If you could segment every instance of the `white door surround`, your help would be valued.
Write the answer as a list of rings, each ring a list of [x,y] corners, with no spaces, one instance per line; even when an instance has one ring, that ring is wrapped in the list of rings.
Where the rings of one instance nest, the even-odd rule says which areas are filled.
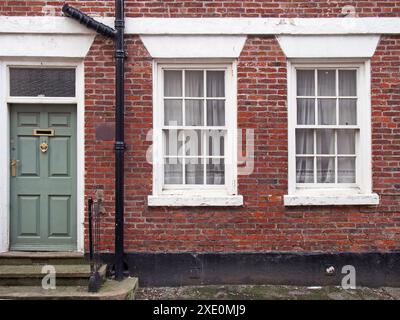
[[[5,252],[9,250],[10,236],[10,145],[10,114],[9,105],[21,103],[28,104],[75,104],[77,108],[77,215],[77,251],[83,252],[84,248],[84,159],[84,69],[83,59],[65,59],[61,60],[47,59],[21,59],[5,60],[0,58],[0,127],[2,131],[0,135],[0,147],[2,151],[0,154],[0,187],[0,252]],[[76,96],[72,98],[28,97],[10,97],[9,92],[9,80],[8,71],[11,66],[52,67],[70,67],[76,69]]]

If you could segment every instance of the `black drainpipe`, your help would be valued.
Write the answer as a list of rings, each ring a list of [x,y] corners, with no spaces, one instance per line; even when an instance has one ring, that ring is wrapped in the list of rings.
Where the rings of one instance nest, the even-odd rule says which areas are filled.
[[[72,18],[89,28],[105,36],[115,39],[116,76],[115,117],[115,210],[115,277],[118,281],[123,279],[124,263],[123,259],[124,257],[124,154],[125,150],[124,133],[124,62],[125,58],[124,43],[124,0],[115,0],[115,29],[101,23],[90,17],[81,11],[66,4],[61,8],[64,15]]]

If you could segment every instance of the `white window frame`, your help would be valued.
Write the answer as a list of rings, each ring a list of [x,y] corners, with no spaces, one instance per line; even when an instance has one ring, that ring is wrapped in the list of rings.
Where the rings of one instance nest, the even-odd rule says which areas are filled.
[[[208,60],[204,61],[192,60],[177,61],[165,60],[159,60],[153,62],[153,174],[153,194],[148,197],[148,206],[239,206],[243,204],[243,197],[237,194],[237,77],[237,65],[236,61],[222,61]],[[225,70],[226,105],[225,112],[225,117],[226,121],[225,126],[226,131],[225,148],[225,185],[173,186],[164,186],[163,145],[162,133],[164,113],[162,100],[163,84],[163,69],[212,69]]]
[[[374,205],[379,203],[379,195],[372,193],[371,139],[371,95],[370,60],[332,60],[334,59],[306,60],[288,60],[288,177],[288,195],[284,195],[284,204],[287,206],[310,205]],[[348,128],[353,127],[357,129],[356,138],[356,184],[300,184],[296,183],[296,154],[295,131],[297,124],[297,114],[296,91],[297,87],[296,78],[296,69],[314,69],[335,68],[342,69],[357,69],[357,126],[345,126]],[[322,126],[326,129],[330,126]]]

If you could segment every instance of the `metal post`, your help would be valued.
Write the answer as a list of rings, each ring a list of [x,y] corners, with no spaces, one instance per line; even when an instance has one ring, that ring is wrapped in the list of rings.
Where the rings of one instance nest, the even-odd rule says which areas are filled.
[[[122,280],[123,278],[124,235],[124,153],[125,149],[124,134],[124,62],[125,58],[124,43],[124,0],[115,0],[115,11],[116,49],[115,53],[116,61],[116,94],[115,119],[116,123],[115,132],[115,274],[116,280]]]

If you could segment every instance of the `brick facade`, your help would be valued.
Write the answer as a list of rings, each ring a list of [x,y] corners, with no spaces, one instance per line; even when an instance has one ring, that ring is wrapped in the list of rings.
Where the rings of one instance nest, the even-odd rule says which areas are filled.
[[[360,17],[399,17],[400,11],[398,0],[378,0],[374,1],[360,0],[354,1],[338,0],[334,1],[322,0],[307,1],[303,0],[218,0],[171,0],[155,1],[125,0],[127,17],[338,17],[342,15],[342,8],[350,5],[354,7],[356,15]],[[61,5],[66,2],[73,6],[77,6],[94,15],[113,16],[114,12],[114,0],[103,1],[97,0],[88,1],[76,0],[65,1],[17,0],[1,0],[0,5],[0,15],[43,15],[43,7],[55,7],[58,12]]]
[[[244,206],[239,208],[196,207],[192,208],[151,208],[147,206],[147,198],[152,188],[152,165],[146,162],[146,153],[151,143],[146,138],[152,126],[152,60],[138,36],[127,36],[126,85],[126,167],[125,246],[127,251],[156,252],[263,252],[275,251],[322,252],[342,252],[392,251],[399,248],[400,240],[400,73],[400,36],[382,36],[372,62],[372,141],[373,191],[381,196],[380,206],[332,206],[287,208],[283,206],[283,197],[287,192],[287,122],[286,59],[274,36],[249,36],[238,62],[238,128],[253,128],[255,132],[255,165],[253,174],[239,177],[239,194],[244,195]],[[114,119],[114,78],[113,43],[98,35],[85,61],[86,93],[86,154],[86,195],[92,195],[96,189],[104,189],[106,216],[103,228],[104,250],[113,250],[114,218],[114,160],[113,141],[96,141],[96,127],[106,124],[112,126]],[[126,5],[127,16],[132,17],[340,17],[343,5],[354,5],[357,16],[383,17],[400,15],[400,1],[257,1],[128,1]],[[0,1],[0,15],[41,15],[43,5],[61,7],[62,1],[4,1]],[[68,1],[89,13],[112,16],[114,1]]]

